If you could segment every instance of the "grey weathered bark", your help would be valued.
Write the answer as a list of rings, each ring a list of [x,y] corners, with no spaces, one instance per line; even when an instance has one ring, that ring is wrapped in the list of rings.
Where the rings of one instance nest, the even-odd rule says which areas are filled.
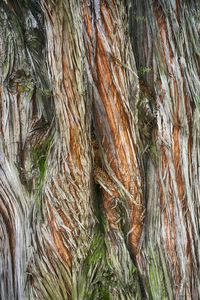
[[[147,205],[145,239],[138,263],[147,283],[146,288],[148,295],[154,299],[200,299],[199,246],[200,246],[199,231],[199,143],[198,139],[199,133],[199,101],[200,91],[199,87],[200,77],[200,21],[199,16],[200,8],[199,1],[135,1],[135,19],[133,23],[133,29],[138,43],[134,43],[137,60],[138,69],[151,68],[150,72],[143,76],[143,81],[152,91],[155,99],[157,111],[157,123],[150,149],[154,151],[147,163]]]
[[[199,149],[199,53],[200,6],[196,1],[121,1],[95,0],[91,1],[43,0],[29,0],[9,1],[5,0],[0,3],[0,61],[1,65],[0,98],[0,219],[0,272],[0,299],[196,299],[200,298],[199,283],[199,177],[198,169]]]

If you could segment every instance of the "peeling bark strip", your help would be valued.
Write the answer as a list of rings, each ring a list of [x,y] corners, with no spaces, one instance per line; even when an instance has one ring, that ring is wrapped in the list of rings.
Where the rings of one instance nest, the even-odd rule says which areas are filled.
[[[149,67],[153,70],[145,76],[146,83],[155,89],[158,110],[157,115],[157,136],[155,140],[157,155],[157,181],[156,185],[149,186],[148,213],[147,225],[153,217],[157,219],[157,229],[153,223],[146,232],[148,242],[144,247],[144,252],[147,256],[149,246],[152,260],[158,264],[161,271],[157,268],[157,276],[160,286],[151,286],[151,292],[156,299],[164,297],[166,289],[169,299],[200,299],[199,251],[200,247],[199,198],[200,189],[199,184],[199,142],[197,138],[199,134],[199,108],[200,90],[199,86],[200,78],[200,45],[199,16],[200,10],[199,1],[178,1],[136,1],[135,19],[137,28],[137,38],[138,68]],[[162,291],[162,270],[164,274],[165,287],[162,295],[157,290]],[[155,199],[152,193],[153,189],[157,190]],[[156,243],[159,247],[159,252],[156,248]],[[157,206],[161,207],[158,212]]]
[[[33,66],[30,61],[31,50],[29,53],[24,40],[23,33],[27,28],[23,22],[24,15],[21,13],[21,20],[19,20],[12,6],[7,7],[1,0],[0,7],[0,297],[2,300],[25,299],[27,295],[31,295],[31,291],[26,292],[25,285],[28,289],[26,268],[30,258],[29,253],[25,250],[30,249],[30,230],[28,216],[31,203],[27,189],[29,188],[21,183],[23,178],[23,183],[29,180],[32,185],[32,175],[27,179],[27,168],[31,168],[29,156],[23,158],[23,153],[31,128],[34,112],[34,108],[37,104],[34,98],[34,91],[37,87],[34,83]],[[32,30],[32,23],[30,20],[29,25],[29,30]],[[39,26],[35,20],[35,31]],[[25,158],[27,165],[23,164]]]
[[[200,184],[199,163],[200,153],[200,104],[200,0],[119,1],[105,0],[2,0],[0,4],[0,296],[1,300],[46,299],[72,300],[111,299],[118,300],[165,299],[200,299]],[[129,35],[130,31],[135,37],[133,43],[139,77],[139,83]],[[143,198],[147,199],[145,225],[142,226],[144,209]],[[132,32],[128,26],[129,9],[132,10]],[[151,135],[155,122],[153,110],[157,111],[157,127]],[[136,262],[141,275],[139,280],[131,256]],[[141,243],[142,228],[145,235]],[[145,291],[141,294],[142,284]]]
[[[53,88],[53,92],[56,120],[56,129],[46,167],[46,175],[43,189],[42,218],[36,227],[36,233],[39,240],[38,253],[35,253],[37,274],[34,278],[34,289],[37,296],[41,299],[52,297],[56,299],[79,299],[84,291],[80,291],[82,266],[92,242],[94,221],[91,199],[91,166],[90,139],[90,105],[86,96],[87,80],[85,76],[83,61],[84,61],[85,52],[82,35],[82,25],[80,7],[75,1],[55,1],[54,5],[51,1],[43,1],[48,48],[48,62]]]
[[[126,33],[128,23],[125,8],[120,2],[92,1],[89,4],[84,0],[82,9],[85,26],[85,38],[87,50],[87,67],[93,89],[93,97],[94,120],[99,141],[103,162],[107,172],[111,179],[116,184],[117,190],[124,202],[123,204],[126,208],[130,224],[129,238],[132,252],[136,256],[141,234],[143,216],[142,195],[142,182],[140,170],[140,165],[137,153],[137,145],[134,121],[134,117],[130,107],[136,102],[138,88],[138,84],[134,60],[129,39]],[[106,201],[110,201],[105,194],[104,200],[105,202],[104,206],[108,208]],[[105,188],[103,183],[99,180],[100,185]],[[110,189],[111,196],[115,196]],[[110,224],[111,228],[115,224]]]

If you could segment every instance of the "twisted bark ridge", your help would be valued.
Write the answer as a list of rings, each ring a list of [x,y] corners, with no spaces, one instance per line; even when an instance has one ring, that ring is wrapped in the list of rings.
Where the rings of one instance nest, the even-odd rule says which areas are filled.
[[[0,72],[0,118],[1,122],[0,129],[0,205],[1,246],[0,257],[0,271],[1,275],[0,286],[0,295],[1,299],[23,299],[25,286],[28,286],[27,277],[27,268],[31,255],[31,243],[29,217],[32,199],[29,192],[33,185],[34,172],[31,172],[32,168],[29,151],[25,151],[26,147],[30,147],[31,143],[30,138],[35,124],[41,119],[48,118],[43,116],[42,109],[38,99],[42,97],[40,93],[44,86],[38,79],[38,84],[35,83],[34,69],[39,61],[39,52],[42,45],[37,23],[31,13],[25,19],[23,13],[20,21],[14,12],[14,8],[11,4],[7,5],[1,2],[0,9],[0,57],[1,63]],[[32,58],[34,45],[38,49],[37,54]],[[31,44],[27,44],[31,34],[33,39]],[[38,32],[38,39],[34,39],[34,32]],[[36,136],[32,143],[33,144],[38,141]],[[43,64],[41,61],[41,71]]]
[[[162,1],[58,0],[1,0],[0,5],[0,296],[2,300],[27,299],[200,299],[199,251],[200,247],[199,216],[199,132],[200,66],[199,62],[200,48],[200,6],[197,0]]]
[[[157,127],[152,147],[156,153],[156,161],[153,165],[150,159],[148,165],[148,197],[146,242],[144,248],[144,257],[150,256],[150,264],[144,268],[144,274],[148,270],[148,276],[155,279],[150,284],[150,292],[154,298],[168,297],[170,299],[199,299],[199,293],[199,224],[199,143],[198,139],[199,133],[199,101],[200,91],[199,87],[200,73],[200,63],[199,56],[200,52],[199,9],[199,1],[151,1],[137,1],[135,5],[135,25],[137,29],[137,44],[135,48],[138,54],[137,58],[138,68],[149,67],[152,71],[142,78],[154,91],[156,96],[157,116]]]
[[[95,170],[95,178],[102,188],[103,205],[108,217],[108,235],[111,245],[110,249],[117,247],[116,253],[123,250],[118,248],[123,244],[117,242],[118,236],[121,237],[123,232],[123,223],[126,222],[122,213],[116,212],[119,208],[117,201],[119,201],[127,214],[129,232],[127,232],[131,250],[134,256],[136,256],[141,234],[143,216],[142,197],[142,183],[138,153],[135,127],[134,122],[134,111],[131,110],[131,101],[133,108],[137,99],[138,85],[137,76],[135,70],[135,64],[129,37],[126,33],[128,28],[127,12],[123,4],[117,3],[109,3],[103,1],[91,3],[89,7],[85,2],[83,5],[83,15],[85,23],[85,37],[87,53],[87,66],[93,94],[93,114],[95,131],[99,144],[102,162],[102,164],[105,169],[105,176],[98,166]]]
[[[35,292],[39,298],[57,297],[61,299],[78,299],[82,292],[79,288],[81,278],[79,274],[90,247],[93,236],[92,232],[94,221],[92,206],[91,179],[90,124],[91,115],[90,110],[90,103],[87,97],[87,82],[85,75],[83,62],[85,53],[82,36],[80,7],[76,3],[65,1],[58,1],[54,4],[44,0],[43,4],[47,41],[48,66],[52,83],[55,114],[55,133],[50,148],[45,167],[46,174],[42,190],[42,217],[36,228],[37,236],[41,242],[35,254],[37,267],[40,275],[36,272],[34,288]]]

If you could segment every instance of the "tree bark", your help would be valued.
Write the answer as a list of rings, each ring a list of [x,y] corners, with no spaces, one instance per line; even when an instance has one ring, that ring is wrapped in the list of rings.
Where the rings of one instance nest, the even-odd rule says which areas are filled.
[[[123,1],[93,0],[89,1],[45,0],[5,0],[0,3],[0,196],[0,299],[200,299],[199,251],[200,247],[199,234],[199,104],[200,6],[197,0],[187,1]]]
[[[153,143],[149,146],[155,157],[154,162],[150,156],[147,165],[147,210],[145,240],[139,263],[142,272],[149,285],[145,288],[153,299],[196,299],[200,298],[199,289],[199,195],[199,173],[198,169],[199,161],[199,144],[198,140],[199,130],[198,122],[199,114],[199,81],[200,77],[199,42],[199,1],[135,1],[135,19],[133,23],[137,42],[134,46],[139,70],[149,67],[151,71],[141,76],[141,81],[151,89],[155,98],[157,113],[157,125],[153,134]]]

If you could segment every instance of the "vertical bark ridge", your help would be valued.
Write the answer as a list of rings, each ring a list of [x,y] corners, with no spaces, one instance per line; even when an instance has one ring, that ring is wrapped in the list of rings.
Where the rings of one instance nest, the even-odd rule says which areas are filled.
[[[31,254],[28,250],[30,246],[29,224],[28,213],[31,203],[28,191],[27,180],[32,180],[32,174],[27,179],[27,172],[31,167],[31,160],[27,158],[28,165],[24,166],[22,156],[23,150],[25,146],[27,138],[31,129],[31,124],[33,117],[33,102],[35,101],[33,96],[35,87],[31,64],[27,57],[26,48],[23,33],[24,29],[17,16],[12,6],[8,6],[4,3],[0,3],[0,60],[1,64],[0,69],[0,107],[1,109],[0,118],[0,200],[1,252],[0,250],[1,270],[0,295],[1,299],[22,299],[26,298],[27,294],[31,294],[31,290],[25,288],[27,277],[26,270]]]
[[[128,35],[125,33],[128,28],[127,12],[124,5],[117,2],[99,1],[89,2],[83,1],[82,11],[85,27],[85,38],[87,53],[87,63],[88,74],[92,86],[93,98],[93,111],[95,130],[99,145],[104,171],[96,167],[95,174],[95,178],[102,188],[103,205],[107,215],[108,221],[108,250],[110,253],[109,257],[118,261],[116,272],[127,285],[130,280],[129,272],[124,271],[125,265],[125,260],[129,261],[126,248],[124,241],[124,234],[128,236],[129,244],[133,257],[137,255],[141,235],[144,212],[142,201],[143,196],[142,187],[141,165],[138,156],[138,149],[135,126],[136,118],[136,113],[133,112],[136,105],[138,93],[138,82],[136,72],[135,64]],[[123,221],[129,229],[123,233]],[[124,208],[124,213],[118,211],[120,206]],[[129,276],[124,278],[125,274]]]
[[[90,104],[87,95],[87,81],[83,64],[85,53],[82,34],[82,23],[79,4],[75,1],[57,1],[53,4],[49,1],[43,1],[47,39],[47,49],[49,74],[52,81],[56,120],[56,130],[49,149],[46,164],[46,173],[42,190],[42,217],[38,217],[40,212],[35,209],[35,216],[38,220],[35,231],[40,240],[41,247],[37,248],[39,253],[45,253],[41,256],[36,251],[35,256],[36,262],[36,273],[34,287],[36,295],[42,299],[55,295],[56,299],[81,299],[85,292],[82,288],[82,282],[88,278],[82,278],[82,268],[90,248],[93,236],[94,219],[92,205],[91,162],[90,143]]]
[[[45,67],[43,52],[44,45],[40,10],[32,12],[30,3],[20,1],[16,2],[11,1],[7,4],[1,2],[0,7],[1,12],[0,17],[0,51],[1,71],[0,75],[1,93],[0,101],[1,113],[0,143],[1,173],[0,187],[1,201],[1,231],[5,249],[1,248],[1,299],[25,299],[33,297],[32,291],[31,272],[30,266],[33,261],[33,247],[31,232],[32,232],[31,215],[32,208],[35,204],[36,188],[36,183],[41,181],[41,171],[44,178],[44,170],[40,170],[45,161],[44,157],[40,158],[40,166],[35,156],[38,148],[42,148],[42,156],[47,152],[49,135],[52,131],[52,112],[51,94],[48,88],[48,80],[45,71]],[[39,75],[37,75],[39,67],[40,69]]]
[[[167,1],[153,2],[137,1],[135,15],[135,25],[137,29],[137,45],[135,50],[138,55],[138,68],[150,67],[152,71],[143,76],[147,84],[155,89],[157,106],[157,129],[155,133],[156,137],[154,141],[156,147],[157,157],[156,165],[157,169],[157,182],[155,187],[149,187],[148,212],[147,225],[154,216],[157,220],[158,231],[154,233],[155,246],[149,238],[146,247],[150,247],[151,254],[163,270],[165,281],[175,281],[175,287],[166,284],[168,297],[178,299],[193,299],[199,297],[199,268],[198,255],[195,251],[199,246],[199,222],[198,218],[199,208],[199,199],[195,196],[199,193],[198,176],[195,170],[198,163],[198,148],[194,132],[200,130],[195,126],[199,113],[199,105],[198,101],[200,92],[199,87],[199,45],[198,16],[199,6],[197,1],[186,2],[180,1]],[[151,290],[155,299],[162,296],[157,294],[156,287],[152,285]],[[156,276],[160,279],[159,291],[161,291],[162,273],[157,272]],[[151,233],[152,228],[148,226],[147,236],[151,237],[153,233]],[[154,199],[151,190],[158,190]],[[166,274],[164,263],[171,272]],[[156,251],[155,244],[158,244],[160,249]],[[156,208],[154,204],[159,206],[159,212]],[[155,222],[152,225],[155,232]],[[153,172],[151,167],[148,172]],[[150,264],[149,269],[153,267]],[[149,250],[143,251],[147,253]]]

